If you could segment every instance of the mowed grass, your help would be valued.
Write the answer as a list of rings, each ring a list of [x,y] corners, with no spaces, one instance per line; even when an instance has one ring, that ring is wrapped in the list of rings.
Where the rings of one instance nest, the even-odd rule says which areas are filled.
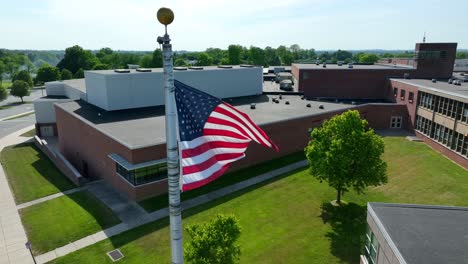
[[[285,166],[305,159],[305,156],[303,152],[297,152],[281,158],[275,159],[232,172],[224,175],[215,181],[214,181],[209,184],[197,189],[182,193],[181,196],[182,201],[187,200],[206,193],[231,185],[248,179],[259,175]],[[167,207],[168,203],[168,194],[157,196],[140,202],[140,204],[146,211],[150,212]]]
[[[33,253],[36,254],[44,253],[104,229],[119,223],[120,221],[111,211],[88,191],[80,191],[25,208],[20,211],[21,218],[29,240],[33,246]]]
[[[5,88],[5,89],[9,89],[12,85],[12,81],[10,80],[3,80],[1,86]]]
[[[423,143],[411,142],[402,137],[385,137],[386,151],[383,158],[388,162],[389,183],[383,186],[369,188],[365,195],[358,195],[353,192],[345,194],[344,198],[348,204],[339,208],[332,207],[329,202],[336,198],[335,190],[316,180],[304,169],[293,172],[266,183],[238,192],[184,212],[184,225],[208,221],[218,213],[233,214],[239,218],[243,230],[239,242],[242,251],[240,263],[350,263],[358,263],[361,250],[361,244],[366,225],[366,202],[388,202],[434,204],[468,206],[468,172],[428,147]],[[132,230],[52,261],[51,263],[112,263],[105,253],[115,248],[120,248],[125,256],[119,263],[170,263],[170,251],[168,218]],[[189,240],[188,235],[184,233],[185,243]]]
[[[27,143],[4,148],[0,155],[0,161],[5,171],[10,186],[12,190],[17,204],[23,203],[56,193],[64,191],[75,187],[75,185],[63,175],[45,155],[32,143]]]

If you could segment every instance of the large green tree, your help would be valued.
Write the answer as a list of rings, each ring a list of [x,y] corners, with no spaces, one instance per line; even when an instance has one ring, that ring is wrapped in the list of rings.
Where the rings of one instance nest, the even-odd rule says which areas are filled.
[[[378,61],[379,59],[379,57],[377,55],[373,54],[361,54],[363,55],[359,56],[359,63],[374,63]]]
[[[197,65],[200,66],[207,66],[212,65],[213,60],[207,53],[203,52],[199,54],[198,59]]]
[[[351,188],[361,194],[367,186],[376,186],[387,182],[386,163],[381,159],[384,152],[384,143],[381,137],[375,134],[374,130],[368,127],[368,123],[365,119],[361,119],[357,110],[351,110],[336,116],[326,121],[319,127],[314,129],[311,134],[311,139],[305,150],[306,155],[310,165],[310,174],[321,181],[325,181],[337,191],[336,203],[341,203],[341,196]]]
[[[73,76],[71,72],[72,71],[66,70],[68,69],[63,69],[61,73],[61,80],[68,80],[73,78]]]
[[[13,76],[12,80],[13,82],[17,80],[21,80],[26,82],[31,87],[33,86],[33,82],[30,74],[29,71],[25,70],[21,70],[14,76]]]
[[[94,66],[94,65],[98,63],[98,60],[92,52],[88,50],[84,50],[81,46],[75,45],[75,46],[67,48],[65,52],[64,58],[56,66],[61,70],[65,68],[69,70],[75,74],[80,68],[86,70],[91,70]]]
[[[62,77],[58,68],[47,64],[43,64],[37,71],[37,74],[35,79],[35,83],[42,83],[54,81],[58,80]]]
[[[228,56],[229,64],[233,65],[237,65],[241,63],[241,58],[242,46],[238,45],[229,45],[228,48]]]
[[[0,101],[1,101],[5,100],[8,96],[8,92],[7,92],[6,88],[4,88],[1,84],[0,82]]]
[[[251,46],[249,51],[250,59],[251,63],[255,65],[264,66],[266,66],[265,58],[265,54],[263,50],[262,49],[257,47]]]
[[[159,49],[155,49],[152,55],[152,62],[151,67],[154,68],[159,68],[163,67],[163,58],[162,51]]]
[[[28,96],[30,93],[30,87],[27,82],[20,80],[16,80],[18,81],[14,81],[13,84],[10,89],[10,94],[16,97],[20,97],[21,101],[24,102],[23,99],[24,96]]]
[[[194,224],[187,227],[186,229],[191,239],[187,246],[184,248],[185,258],[189,263],[204,264],[232,264],[238,262],[240,255],[240,246],[235,244],[241,233],[241,228],[237,219],[235,216],[230,216],[218,215],[208,223],[202,224]]]

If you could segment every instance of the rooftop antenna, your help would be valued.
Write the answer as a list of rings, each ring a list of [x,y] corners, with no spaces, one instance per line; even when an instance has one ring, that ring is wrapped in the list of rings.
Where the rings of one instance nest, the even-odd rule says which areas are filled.
[[[423,41],[424,44],[426,41],[426,32],[424,32]]]

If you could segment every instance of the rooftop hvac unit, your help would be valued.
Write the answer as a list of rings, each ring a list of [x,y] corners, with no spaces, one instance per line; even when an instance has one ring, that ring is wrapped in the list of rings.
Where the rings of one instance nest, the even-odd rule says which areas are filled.
[[[285,104],[288,105],[291,103],[289,101],[285,101]]]
[[[325,68],[326,68],[326,63],[324,62],[322,67]]]
[[[324,105],[319,105],[319,109],[324,109]]]
[[[130,73],[130,69],[115,69],[114,72],[119,73]]]
[[[448,81],[449,84],[452,84],[453,83],[453,79],[450,78]]]
[[[135,70],[138,72],[152,72],[152,70],[147,68],[139,68]]]
[[[225,69],[229,69],[234,68],[230,65],[219,65],[216,67]]]
[[[349,63],[348,66],[348,68],[353,68],[353,64],[351,63]]]
[[[311,106],[310,102],[309,104],[306,104],[306,107],[310,108]]]
[[[256,109],[256,105],[257,104],[253,103],[250,105],[250,109]]]
[[[436,79],[432,79],[432,82],[435,83],[438,81]]]

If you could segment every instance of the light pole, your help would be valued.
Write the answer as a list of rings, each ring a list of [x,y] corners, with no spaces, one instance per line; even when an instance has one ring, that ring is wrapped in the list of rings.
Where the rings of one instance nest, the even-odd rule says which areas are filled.
[[[170,223],[172,264],[183,264],[183,259],[182,228],[180,199],[179,166],[179,157],[177,141],[177,127],[176,125],[177,119],[176,115],[175,92],[173,70],[173,59],[172,46],[170,43],[170,38],[167,32],[167,25],[171,24],[174,18],[173,12],[168,8],[160,8],[157,13],[158,21],[165,26],[165,35],[157,38],[157,43],[162,44],[163,52],[164,82],[165,98],[166,132],[167,167],[168,169],[168,187],[169,205]]]
[[[34,262],[34,264],[38,264],[37,263],[32,252],[32,246],[30,242],[31,241],[27,241],[25,244],[26,247],[29,251]]]

